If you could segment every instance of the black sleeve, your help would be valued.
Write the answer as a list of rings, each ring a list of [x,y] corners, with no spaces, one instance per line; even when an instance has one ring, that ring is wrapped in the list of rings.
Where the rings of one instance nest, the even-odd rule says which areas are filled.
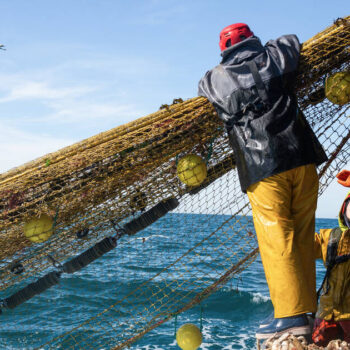
[[[205,97],[213,104],[219,116],[219,118],[225,122],[231,118],[230,115],[231,114],[227,107],[225,103],[225,95],[223,89],[224,84],[223,83],[226,76],[222,76],[221,70],[218,68],[219,66],[207,72],[203,78],[200,81],[198,85],[198,95]]]
[[[276,61],[277,64],[281,67],[285,74],[293,72],[297,70],[298,66],[299,59],[301,47],[301,45],[296,35],[284,35],[275,40],[270,40],[265,46],[270,52]]]
[[[209,100],[210,94],[210,89],[208,83],[209,78],[210,74],[210,71],[208,71],[203,78],[199,81],[198,86],[198,96],[202,96],[208,98]]]

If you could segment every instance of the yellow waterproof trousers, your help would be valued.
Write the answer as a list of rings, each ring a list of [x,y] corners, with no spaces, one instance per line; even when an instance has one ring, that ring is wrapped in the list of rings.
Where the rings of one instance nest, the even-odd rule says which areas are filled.
[[[316,298],[316,283],[314,250],[315,216],[319,183],[315,164],[303,166],[272,176],[250,186],[247,191],[252,208],[254,224],[257,235],[261,257],[270,294],[276,318],[292,316],[308,312],[316,312],[317,305]]]

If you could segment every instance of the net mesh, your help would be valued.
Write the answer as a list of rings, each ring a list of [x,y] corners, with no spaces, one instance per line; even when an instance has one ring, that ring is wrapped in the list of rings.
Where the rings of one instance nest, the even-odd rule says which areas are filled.
[[[199,97],[185,101],[177,100],[171,105],[163,105],[158,112],[100,134],[25,164],[0,175],[0,289],[3,307],[14,307],[57,283],[61,275],[79,270],[113,248],[120,270],[120,281],[133,279],[137,287],[122,295],[116,295],[112,304],[99,314],[44,344],[42,348],[91,349],[98,347],[120,349],[132,343],[151,330],[183,311],[198,303],[248,266],[256,257],[258,250],[247,196],[241,192],[235,165],[234,154],[228,143],[224,127],[219,120],[213,107],[205,98]],[[339,104],[330,101],[329,91],[325,91],[325,78],[339,72],[350,72],[350,17],[338,20],[331,26],[303,44],[298,76],[297,94],[300,105],[330,159],[320,169],[320,195],[336,174],[347,164],[349,157],[349,114],[350,84],[341,83],[341,91],[332,93],[347,95],[347,102]],[[199,155],[206,165],[207,175],[204,181],[198,186],[200,173],[186,175],[194,178],[192,187],[179,180],[177,169],[180,161],[188,155]],[[174,247],[182,245],[184,241],[190,244],[188,252],[174,253]],[[168,241],[157,239],[166,233],[172,238]],[[133,269],[135,262],[141,262],[143,270]],[[187,229],[179,232],[175,229],[181,225]],[[56,271],[58,275],[48,275]],[[44,276],[39,284],[38,279]]]

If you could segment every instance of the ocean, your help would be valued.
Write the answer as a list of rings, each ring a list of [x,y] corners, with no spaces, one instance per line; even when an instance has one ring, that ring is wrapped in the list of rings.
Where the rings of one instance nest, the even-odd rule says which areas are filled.
[[[149,272],[156,272],[165,267],[163,260],[149,264],[139,259],[141,255],[136,249],[128,252],[133,255],[132,263],[124,263],[120,250],[115,249],[82,270],[72,275],[62,275],[60,284],[12,310],[5,310],[0,317],[0,350],[57,349],[86,349],[77,340],[89,336],[89,348],[103,350],[113,348],[113,331],[117,332],[115,320],[121,314],[106,313],[96,319],[96,327],[100,331],[93,335],[83,329],[69,335],[70,341],[63,344],[51,340],[96,315],[114,303],[115,299],[142,285],[145,280],[149,278]],[[135,350],[165,350],[178,349],[175,338],[175,331],[184,323],[193,323],[202,328],[203,342],[200,349],[207,350],[256,349],[256,343],[254,335],[260,321],[273,311],[260,259],[259,256],[250,266],[218,291],[214,293],[197,305],[151,331],[129,347]],[[180,256],[182,251],[187,251],[194,242],[183,239],[181,244],[172,244],[169,230],[159,227],[155,230],[143,232],[134,239],[138,242],[153,241],[152,246],[158,249],[166,249],[168,253]],[[322,228],[331,228],[337,226],[337,219],[316,219],[316,231]],[[321,283],[325,270],[321,261],[317,261],[317,286]],[[214,254],[215,245],[208,245],[207,254]],[[176,228],[178,232],[184,232],[188,228],[180,226]],[[184,216],[183,225],[188,214],[175,214]],[[48,341],[52,345],[41,346]],[[125,315],[125,324],[129,321]],[[148,255],[152,258],[151,249]],[[143,301],[135,300],[135,304]],[[103,325],[99,324],[103,318]],[[212,219],[215,223],[215,214]],[[103,332],[103,326],[107,331]]]

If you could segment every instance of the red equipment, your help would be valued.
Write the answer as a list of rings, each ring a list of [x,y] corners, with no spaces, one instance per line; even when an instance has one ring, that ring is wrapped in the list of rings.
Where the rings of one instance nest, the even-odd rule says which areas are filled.
[[[341,172],[336,175],[338,183],[346,187],[350,187],[350,171],[346,170],[342,170]]]
[[[222,51],[231,46],[245,39],[254,35],[254,34],[250,29],[248,25],[243,23],[237,23],[226,27],[220,32],[220,40],[219,44],[221,51]]]

